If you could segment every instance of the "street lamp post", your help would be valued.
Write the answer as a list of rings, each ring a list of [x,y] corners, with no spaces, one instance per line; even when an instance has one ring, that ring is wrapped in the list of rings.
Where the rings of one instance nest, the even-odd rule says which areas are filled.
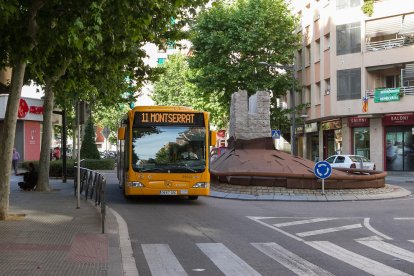
[[[294,65],[284,65],[270,64],[266,62],[260,62],[257,64],[264,65],[270,67],[282,69],[286,70],[290,70],[292,75],[292,81],[291,102],[292,112],[291,117],[292,121],[291,126],[291,153],[293,156],[297,156],[296,147],[296,139],[295,141],[296,135],[296,113],[295,106],[296,108],[295,97],[295,74]]]

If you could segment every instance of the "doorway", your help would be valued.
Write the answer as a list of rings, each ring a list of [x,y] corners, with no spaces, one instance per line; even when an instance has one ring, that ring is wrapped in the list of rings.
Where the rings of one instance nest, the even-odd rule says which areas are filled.
[[[386,171],[414,171],[414,127],[409,126],[409,127],[403,126],[405,127],[392,127],[386,128]]]

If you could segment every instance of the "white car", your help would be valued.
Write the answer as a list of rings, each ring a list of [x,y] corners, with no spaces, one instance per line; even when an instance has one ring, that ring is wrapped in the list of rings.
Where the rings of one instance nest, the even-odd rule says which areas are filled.
[[[331,164],[332,169],[333,168],[354,168],[371,170],[375,170],[376,168],[375,164],[365,157],[364,156],[354,155],[348,155],[341,154],[337,155],[333,155],[324,160]]]

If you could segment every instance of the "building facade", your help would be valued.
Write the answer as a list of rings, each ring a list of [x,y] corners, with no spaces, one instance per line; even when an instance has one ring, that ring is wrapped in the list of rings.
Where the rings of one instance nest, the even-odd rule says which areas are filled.
[[[299,155],[312,160],[322,160],[335,153],[364,155],[376,163],[377,169],[389,171],[414,171],[414,1],[398,0],[390,0],[374,1],[373,8],[374,12],[370,17],[362,12],[363,0],[298,0],[293,2],[294,11],[301,19],[300,27],[297,31],[303,34],[302,48],[297,52],[295,64],[296,76],[303,90],[295,95],[295,104],[309,104],[302,117],[304,123],[296,129],[297,151]]]

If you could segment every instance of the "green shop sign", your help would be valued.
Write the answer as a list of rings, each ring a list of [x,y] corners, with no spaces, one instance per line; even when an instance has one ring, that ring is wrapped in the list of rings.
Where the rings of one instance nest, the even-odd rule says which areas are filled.
[[[400,88],[376,88],[374,94],[374,102],[376,103],[380,102],[399,101],[400,99]]]

